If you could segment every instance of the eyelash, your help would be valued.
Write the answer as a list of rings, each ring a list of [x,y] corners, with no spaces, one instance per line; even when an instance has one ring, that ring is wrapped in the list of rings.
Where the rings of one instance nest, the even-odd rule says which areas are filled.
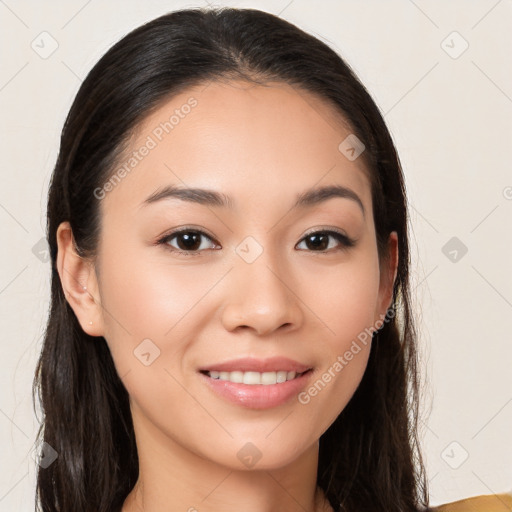
[[[323,254],[327,254],[341,250],[346,250],[356,245],[356,240],[350,238],[339,230],[328,229],[309,232],[298,242],[300,243],[312,235],[325,234],[331,236],[340,242],[342,248],[317,251],[310,250],[309,252]],[[186,228],[182,228],[167,234],[157,241],[157,245],[163,244],[166,249],[174,253],[177,253],[189,256],[198,256],[203,251],[185,251],[171,246],[167,243],[177,236],[184,233],[194,233],[204,236],[214,242],[214,240],[206,233],[198,229]]]

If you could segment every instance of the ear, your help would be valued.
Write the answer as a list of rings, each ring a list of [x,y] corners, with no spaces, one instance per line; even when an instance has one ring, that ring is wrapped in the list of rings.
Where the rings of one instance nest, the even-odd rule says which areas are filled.
[[[394,231],[389,235],[387,247],[387,253],[383,259],[383,263],[380,270],[380,281],[377,308],[375,322],[383,320],[391,304],[393,297],[393,289],[397,273],[398,261],[398,239],[397,232]]]
[[[66,221],[59,225],[56,235],[58,248],[57,261],[57,269],[66,299],[73,310],[83,330],[91,336],[102,336],[104,331],[104,324],[96,274],[92,263],[79,256],[75,247],[75,243],[70,224]]]

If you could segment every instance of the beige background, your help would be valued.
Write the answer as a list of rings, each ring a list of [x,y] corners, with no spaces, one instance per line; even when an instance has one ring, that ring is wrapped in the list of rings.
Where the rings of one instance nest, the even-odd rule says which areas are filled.
[[[340,52],[362,79],[384,114],[403,161],[411,207],[413,293],[416,303],[427,383],[424,413],[431,411],[422,428],[433,505],[472,495],[512,490],[512,338],[509,327],[512,316],[512,172],[509,153],[512,139],[511,0],[431,1],[422,0],[362,1],[250,0],[213,4],[259,8],[279,15],[312,33]],[[0,511],[33,511],[35,467],[31,454],[37,423],[31,404],[31,382],[47,313],[49,294],[49,267],[44,251],[45,207],[47,188],[56,156],[63,121],[83,77],[106,50],[131,29],[170,10],[188,6],[206,6],[208,2],[154,1],[24,1],[0,0],[1,67],[0,72],[1,137],[0,233],[2,242],[0,274],[0,310],[2,326],[0,386]]]

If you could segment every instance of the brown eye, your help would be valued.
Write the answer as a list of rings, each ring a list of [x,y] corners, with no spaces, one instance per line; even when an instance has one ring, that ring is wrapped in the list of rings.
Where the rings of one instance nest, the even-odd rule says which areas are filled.
[[[334,239],[338,241],[338,247],[345,248],[351,247],[355,245],[354,241],[345,235],[336,231],[328,230],[324,231],[317,231],[309,234],[300,242],[306,244],[306,248],[314,252],[328,252],[326,251],[334,248],[330,244],[330,239]]]
[[[177,252],[186,253],[197,253],[207,248],[208,244],[204,245],[203,243],[203,239],[211,240],[211,238],[201,231],[188,229],[184,230],[176,231],[164,237],[159,243],[165,244]],[[175,240],[176,247],[170,242]]]

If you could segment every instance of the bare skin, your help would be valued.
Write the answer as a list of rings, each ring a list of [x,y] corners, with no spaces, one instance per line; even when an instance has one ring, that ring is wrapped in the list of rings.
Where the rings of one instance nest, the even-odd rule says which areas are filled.
[[[371,343],[364,345],[306,404],[295,397],[284,404],[260,410],[243,407],[213,393],[200,377],[199,367],[246,356],[261,358],[283,355],[312,367],[306,391],[333,368],[334,363],[349,350],[357,336],[383,318],[391,302],[398,257],[396,232],[389,235],[388,258],[379,264],[369,183],[362,157],[350,161],[337,147],[352,131],[328,103],[285,84],[254,85],[243,82],[212,83],[185,90],[153,113],[137,129],[128,152],[138,151],[151,137],[157,142],[125,177],[100,199],[102,229],[98,255],[93,262],[77,257],[68,222],[58,229],[58,268],[67,299],[87,334],[105,338],[119,374],[129,394],[139,459],[139,481],[124,503],[123,512],[216,512],[332,511],[316,484],[319,439],[347,404],[359,384],[367,364]],[[147,197],[168,184],[211,189],[232,197],[233,207],[207,206],[173,197],[142,206]],[[340,185],[354,192],[363,204],[346,197],[331,197],[314,205],[292,208],[299,194],[312,187]],[[187,249],[180,235],[159,244],[155,243],[175,229],[185,226],[203,232],[192,255],[175,252]],[[154,131],[192,97],[197,101],[159,141]],[[325,249],[314,247],[309,234],[339,229],[356,243],[350,248],[331,235],[324,235]],[[237,454],[248,443],[262,455],[254,466],[246,467]],[[160,353],[148,366],[133,354],[144,339],[150,339],[151,358]],[[236,250],[249,235],[254,240],[249,251],[262,250],[250,264]]]

